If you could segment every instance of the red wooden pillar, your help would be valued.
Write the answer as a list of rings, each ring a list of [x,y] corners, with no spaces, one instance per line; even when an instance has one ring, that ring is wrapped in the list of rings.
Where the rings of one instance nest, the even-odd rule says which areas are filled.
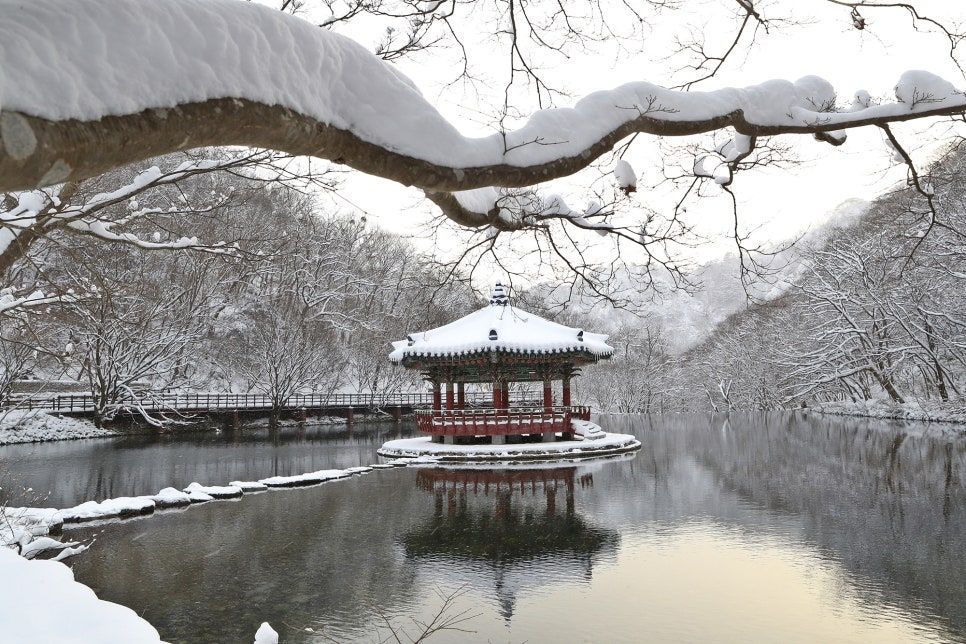
[[[460,381],[457,385],[457,408],[461,409],[465,409],[465,383]]]
[[[440,383],[435,381],[432,383],[433,387],[433,411],[434,415],[440,414],[442,406],[441,391],[441,387]]]
[[[495,410],[500,409],[501,405],[501,386],[499,380],[495,379],[493,383],[492,393],[493,397],[493,407]]]
[[[453,382],[447,383],[446,400],[446,407],[447,411],[452,411],[454,408],[454,394],[455,394]]]
[[[543,397],[544,411],[548,414],[552,412],[553,400],[552,393],[551,380],[545,378],[543,385]]]
[[[570,378],[569,376],[565,376],[562,381],[562,405],[566,407],[572,406],[571,399]]]

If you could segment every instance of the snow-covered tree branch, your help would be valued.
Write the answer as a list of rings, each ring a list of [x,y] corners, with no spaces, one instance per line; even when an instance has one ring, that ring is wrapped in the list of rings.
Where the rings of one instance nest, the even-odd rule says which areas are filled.
[[[168,152],[214,145],[244,145],[320,157],[436,194],[492,187],[523,187],[574,174],[634,133],[680,137],[732,127],[743,138],[808,133],[839,144],[849,128],[964,113],[966,97],[951,84],[926,71],[906,72],[897,80],[895,101],[847,108],[839,104],[833,87],[818,77],[702,92],[675,91],[641,81],[586,96],[571,107],[535,111],[523,127],[478,138],[464,136],[398,71],[351,40],[285,14],[234,0],[168,0],[147,4],[132,0],[108,7],[93,1],[41,0],[12,12],[2,24],[4,90],[0,102],[3,142],[0,152],[0,190],[21,190],[89,177],[116,166]],[[466,225],[466,209],[482,216],[493,208],[470,207],[456,194],[462,210],[446,209]],[[137,53],[143,46],[166,52],[162,58],[146,65]],[[271,37],[251,39],[253,23]],[[104,48],[90,48],[86,43],[92,35],[104,42]],[[76,21],[47,19],[54,14],[70,13]],[[248,54],[241,60],[234,52],[243,42]]]

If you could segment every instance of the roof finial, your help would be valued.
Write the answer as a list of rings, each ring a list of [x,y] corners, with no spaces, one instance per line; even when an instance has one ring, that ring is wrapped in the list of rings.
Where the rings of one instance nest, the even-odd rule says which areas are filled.
[[[492,292],[490,300],[491,305],[497,305],[506,306],[509,300],[508,291],[498,280]]]

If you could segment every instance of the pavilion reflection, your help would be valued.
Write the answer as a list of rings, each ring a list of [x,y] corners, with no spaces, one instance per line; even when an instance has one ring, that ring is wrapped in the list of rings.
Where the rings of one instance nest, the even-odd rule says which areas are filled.
[[[490,577],[501,615],[508,621],[512,615],[517,594],[539,585],[571,580],[590,580],[594,563],[602,554],[615,552],[620,541],[619,532],[594,526],[577,512],[575,498],[579,491],[594,486],[593,474],[586,467],[559,466],[504,469],[443,468],[421,469],[416,476],[416,487],[434,496],[434,510],[431,518],[404,534],[402,542],[407,558],[444,558],[465,566],[462,570],[468,579],[480,575]]]

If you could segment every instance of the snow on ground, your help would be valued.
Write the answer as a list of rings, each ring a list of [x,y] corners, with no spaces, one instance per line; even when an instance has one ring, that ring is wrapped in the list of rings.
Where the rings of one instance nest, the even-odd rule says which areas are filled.
[[[52,644],[68,643],[129,644],[156,643],[161,641],[158,632],[129,608],[98,599],[91,589],[75,581],[71,570],[61,562],[25,559],[8,548],[0,547],[0,641],[14,643],[42,642]]]
[[[572,426],[576,435],[588,440],[597,440],[603,438],[606,434],[599,425],[591,422],[578,419],[572,419]]]
[[[95,427],[93,423],[84,419],[54,415],[40,410],[25,411],[15,410],[4,413],[0,419],[0,445],[23,443],[40,442],[85,438],[118,436],[116,432]]]
[[[59,530],[63,522],[57,514],[58,509],[38,508],[16,508],[0,507],[0,547],[15,544],[25,545],[35,538],[40,537]]]
[[[580,440],[509,444],[458,445],[432,442],[430,437],[391,440],[383,444],[377,453],[386,457],[424,457],[443,460],[488,460],[542,458],[546,459],[590,457],[638,449],[641,443],[632,435],[603,432],[598,425],[585,421],[574,421],[575,432],[583,432],[586,437]]]
[[[15,410],[0,414],[0,445],[92,438],[109,438],[123,435],[122,433],[106,429],[98,429],[90,420],[57,415],[40,410],[21,411]],[[279,422],[279,426],[345,425],[345,418],[327,417],[310,417],[305,421],[286,419]],[[268,419],[259,419],[244,424],[247,427],[268,425]]]
[[[898,404],[880,400],[850,402],[831,402],[815,404],[809,410],[827,414],[857,416],[877,418],[916,421],[966,424],[966,406],[934,405],[914,401],[903,404]]]

